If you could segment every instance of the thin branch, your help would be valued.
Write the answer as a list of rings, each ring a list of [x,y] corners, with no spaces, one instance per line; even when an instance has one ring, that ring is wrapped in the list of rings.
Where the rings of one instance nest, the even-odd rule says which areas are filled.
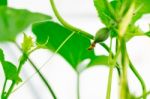
[[[149,95],[150,95],[150,91],[148,91],[148,92],[136,98],[136,99],[140,99],[145,97]]]
[[[82,35],[85,35],[83,36],[87,37],[91,39],[94,39],[94,36],[87,32],[73,26],[64,20],[59,13],[55,5],[54,0],[50,0],[50,3],[54,13],[57,18],[64,26],[70,30],[78,32]],[[81,32],[83,33],[80,33]]]
[[[47,87],[49,91],[53,97],[55,99],[57,99],[55,94],[53,90],[52,89],[52,88],[44,76],[39,70],[36,66],[28,56],[26,56],[28,60],[32,66],[35,70],[36,72],[42,80]],[[15,44],[19,50],[23,53],[22,49],[20,47],[16,42]],[[16,89],[15,88],[15,90],[16,90]]]

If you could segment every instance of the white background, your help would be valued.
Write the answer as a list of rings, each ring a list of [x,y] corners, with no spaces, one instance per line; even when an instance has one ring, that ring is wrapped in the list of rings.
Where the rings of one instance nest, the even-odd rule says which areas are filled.
[[[55,0],[58,9],[65,20],[72,24],[93,34],[101,27],[103,26],[99,20],[95,9],[93,4],[93,0]],[[57,55],[58,56],[53,57],[51,61],[49,61],[41,71],[46,77],[52,86],[59,99],[77,99],[76,94],[76,74],[70,66],[66,63],[62,57]],[[104,66],[97,66],[84,71],[81,75],[80,90],[81,95],[81,99],[105,99],[106,91],[107,86],[108,68]],[[140,73],[145,81],[146,81],[147,89],[150,90],[150,76],[149,78],[150,72],[150,38],[146,37],[136,37],[131,40],[128,44],[128,51],[133,62],[137,69]],[[37,75],[34,75],[28,82],[15,92],[11,95],[10,99],[52,99],[51,95],[49,95],[48,90]],[[55,21],[56,20],[49,3],[49,0],[9,0],[9,6],[17,8],[23,8],[28,9],[34,12],[41,12],[53,16]],[[0,46],[1,48],[5,49],[6,57],[7,60],[11,60],[14,64],[18,64],[17,60],[20,54],[17,48],[13,44],[9,43],[1,43]],[[53,54],[46,50],[38,50],[31,55],[32,60],[36,63],[38,67],[39,67]],[[130,88],[133,93],[137,95],[141,95],[142,90],[138,81],[135,77],[129,69],[128,76]],[[114,70],[112,91],[111,95],[112,99],[118,99],[118,77],[116,71]],[[24,67],[21,75],[24,81],[34,73],[34,71],[28,62]],[[144,31],[149,30],[148,24],[150,21],[150,17],[146,15],[143,19],[138,22]],[[107,54],[105,50],[97,45],[96,50],[96,54]],[[4,75],[0,65],[0,90],[3,85]],[[31,28],[29,28],[24,32],[31,33]],[[22,38],[21,34],[17,39],[19,43]]]

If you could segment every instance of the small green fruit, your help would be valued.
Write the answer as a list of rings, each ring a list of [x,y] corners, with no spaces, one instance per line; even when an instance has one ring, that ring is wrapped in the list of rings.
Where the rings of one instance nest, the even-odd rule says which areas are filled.
[[[107,28],[103,28],[99,29],[96,33],[94,40],[94,41],[88,49],[91,50],[95,47],[96,43],[102,42],[106,40],[109,36],[109,29]]]
[[[103,28],[99,30],[98,30],[95,36],[94,41],[96,43],[102,42],[106,40],[109,36],[109,29],[107,28]]]

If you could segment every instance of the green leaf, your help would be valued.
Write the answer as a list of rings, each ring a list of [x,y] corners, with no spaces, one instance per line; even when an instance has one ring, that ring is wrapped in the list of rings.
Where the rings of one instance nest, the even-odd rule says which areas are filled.
[[[112,22],[113,24],[114,18],[114,17],[111,13],[108,7],[109,6],[111,5],[107,5],[107,1],[105,0],[94,0],[94,4],[96,8],[98,13],[101,20],[105,25],[109,27],[111,24]],[[112,9],[111,8],[111,10],[112,10]]]
[[[144,35],[144,32],[139,28],[141,27],[137,26],[130,24],[128,27],[127,31],[125,35],[125,36],[126,41],[128,41],[134,37],[136,36],[140,36]]]
[[[120,10],[120,8],[122,3],[118,0],[112,0],[110,3],[110,5],[114,8],[115,12],[119,12]],[[120,14],[118,13],[117,13],[115,14]]]
[[[138,20],[145,14],[150,14],[150,7],[149,9],[150,1],[148,0],[135,0],[136,8],[136,13],[135,11],[134,16],[132,22],[133,23],[134,23]]]
[[[37,13],[33,13],[27,10],[22,9],[18,9],[10,8],[4,6],[0,6],[0,41],[14,41],[18,33],[22,32],[24,30],[32,23],[37,22],[35,21],[40,21],[48,19],[51,19],[51,17],[43,14]]]
[[[3,51],[4,50],[0,49],[0,62],[5,60]]]
[[[21,45],[22,47],[23,52],[28,53],[34,45],[33,40],[34,39],[30,36],[26,36],[28,35],[24,34],[24,39]]]
[[[91,44],[89,39],[83,36],[78,33],[75,33],[64,45],[58,52],[61,56],[63,56],[71,65],[75,70],[77,66],[77,65],[83,61],[83,60],[88,59],[92,59],[94,56],[95,58],[94,51],[89,51],[88,48],[90,45]],[[42,22],[34,24],[32,28],[33,33],[35,34],[37,38],[37,42],[40,43],[44,43],[49,37],[49,40],[46,46],[52,51],[54,52],[62,43],[73,31],[71,31],[60,25],[56,23],[49,21],[45,21],[47,22]]]
[[[88,67],[90,67],[98,65],[102,65],[109,66],[108,61],[109,57],[104,55],[100,55],[102,56],[97,56],[92,59],[88,65]]]
[[[7,4],[7,0],[0,0],[0,6],[6,6]]]
[[[17,70],[16,66],[10,62],[6,61],[3,61],[2,64],[5,75],[6,79],[9,80],[15,81],[17,83],[21,82],[21,78],[19,76],[18,78]]]
[[[149,31],[144,34],[149,37],[150,37],[150,31]]]

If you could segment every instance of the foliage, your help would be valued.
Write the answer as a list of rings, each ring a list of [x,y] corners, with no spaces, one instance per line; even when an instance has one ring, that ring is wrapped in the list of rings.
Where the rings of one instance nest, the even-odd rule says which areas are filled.
[[[77,73],[78,77],[77,86],[79,92],[79,78],[80,73],[77,68],[81,63],[87,59],[91,59],[89,63],[85,64],[86,65],[84,69],[91,67],[100,65],[104,65],[109,68],[108,86],[107,87],[106,99],[110,99],[111,93],[111,84],[113,77],[113,72],[114,68],[117,68],[119,77],[120,85],[120,95],[119,99],[128,99],[137,98],[134,94],[130,92],[129,84],[127,78],[128,74],[127,70],[129,69],[128,64],[139,81],[141,85],[143,92],[141,97],[144,99],[147,99],[147,95],[148,95],[145,83],[144,81],[132,63],[129,57],[127,50],[126,43],[134,37],[137,36],[142,36],[144,35],[149,37],[150,33],[149,31],[145,33],[136,23],[139,20],[146,14],[150,14],[150,7],[149,9],[150,1],[148,0],[93,0],[96,9],[101,22],[106,26],[99,29],[95,36],[92,35],[85,31],[73,26],[65,21],[60,15],[57,9],[53,0],[50,0],[51,6],[56,16],[60,23],[55,23],[57,22],[52,21],[50,16],[44,14],[31,12],[27,10],[23,9],[19,9],[11,8],[7,6],[8,0],[0,0],[0,42],[16,42],[16,38],[19,33],[23,32],[26,28],[32,24],[32,31],[36,38],[36,42],[40,45],[36,45],[31,36],[24,34],[23,42],[21,43],[21,47],[17,46],[22,52],[22,54],[19,60],[19,65],[17,66],[5,59],[5,55],[2,49],[0,49],[0,62],[4,71],[5,79],[1,97],[3,99],[7,99],[11,93],[14,88],[14,86],[22,81],[19,75],[21,71],[23,66],[27,60],[29,60],[49,90],[54,99],[58,99],[57,98],[50,85],[38,69],[28,57],[32,52],[40,48],[46,47],[49,51],[51,51],[55,54],[60,54],[70,65]],[[98,55],[100,56],[95,55],[94,48],[96,44],[102,45],[108,52],[108,55]],[[6,90],[7,80],[11,80],[12,83],[7,91]],[[103,42],[109,37],[110,44],[109,47]],[[116,43],[117,44],[113,45],[112,40],[116,39]],[[112,50],[113,46],[117,49],[114,53]],[[79,94],[77,91],[78,99],[80,98]],[[91,44],[91,40],[94,42]]]
[[[30,24],[35,22],[44,20],[51,19],[51,17],[49,16],[38,13],[33,13],[27,10],[21,9],[16,9],[3,6],[0,6],[0,36],[1,34],[0,39],[1,42],[4,41],[2,42],[7,41],[14,41],[18,33],[19,33],[26,29]]]

